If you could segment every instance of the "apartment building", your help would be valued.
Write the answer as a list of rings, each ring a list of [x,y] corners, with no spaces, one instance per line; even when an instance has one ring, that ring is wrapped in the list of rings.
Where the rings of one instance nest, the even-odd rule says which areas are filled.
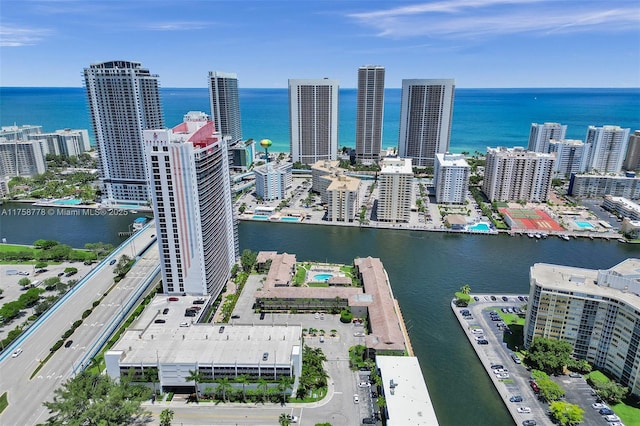
[[[640,394],[640,284],[638,280],[640,259],[628,259],[609,269],[595,270],[540,263],[533,265],[530,271],[530,294],[524,333],[525,346],[529,347],[536,337],[541,337],[568,341],[573,347],[573,354],[576,358],[586,360],[609,374],[636,395]]]
[[[563,125],[559,123],[554,123],[548,122],[543,124],[533,123],[531,125],[527,150],[535,152],[548,153],[551,140],[561,140],[565,139],[567,125]]]
[[[536,202],[546,202],[549,195],[555,158],[555,154],[532,152],[519,147],[510,148],[498,147],[496,148],[487,148],[485,172],[482,189],[486,196],[493,201],[513,201]]]
[[[330,182],[326,190],[327,206],[327,221],[334,222],[353,222],[359,213],[358,209],[360,205],[359,196],[360,179],[341,174],[336,176],[327,175],[326,177]]]
[[[588,157],[586,167],[586,171],[592,171],[602,173],[619,173],[622,169],[622,167],[627,150],[630,129],[607,125],[601,127],[589,126],[587,132],[585,143],[591,146]]]
[[[584,198],[598,198],[607,195],[622,197],[634,200],[640,198],[640,180],[634,172],[629,172],[622,175],[586,174],[572,174],[569,182],[568,195]]]
[[[379,221],[395,223],[401,222],[405,223],[409,221],[413,197],[413,179],[412,160],[407,158],[386,157],[381,160],[381,170],[378,176],[378,195],[376,215]]]
[[[286,199],[286,190],[292,187],[292,163],[286,162],[269,162],[266,164],[255,168],[253,172],[255,177],[255,191],[257,196],[264,200],[271,200]]]
[[[464,204],[469,187],[470,167],[466,160],[464,155],[447,153],[445,154],[436,154],[436,160],[434,170],[434,184],[436,192],[436,202],[440,204]]]
[[[376,66],[371,65],[359,67],[358,73],[357,111],[356,116],[356,161],[366,164],[377,162],[380,158],[382,139],[384,108],[384,90],[385,68],[381,66]]]

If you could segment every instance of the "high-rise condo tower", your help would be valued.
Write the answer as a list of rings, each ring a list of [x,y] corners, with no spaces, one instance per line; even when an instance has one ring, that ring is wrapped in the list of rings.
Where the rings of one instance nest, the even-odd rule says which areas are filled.
[[[109,203],[144,205],[151,199],[148,192],[142,133],[146,129],[156,129],[164,127],[159,90],[158,76],[152,74],[138,62],[122,61],[110,61],[91,65],[83,70],[92,122],[97,145],[100,175],[103,187],[103,200]]]
[[[404,79],[402,83],[402,93],[399,140],[399,157],[412,159],[413,167],[430,167],[434,166],[435,153],[447,153],[449,149],[455,86],[455,79]]]
[[[182,123],[171,129],[145,130],[144,135],[147,163],[150,174],[150,187],[152,193],[157,236],[162,268],[164,293],[177,294],[211,295],[214,300],[229,280],[231,268],[238,257],[238,240],[233,213],[226,141],[215,129],[214,124],[204,112],[189,112]]]
[[[237,74],[212,71],[209,74],[209,89],[212,118],[217,129],[224,138],[228,137],[228,143],[232,144],[242,139],[241,119],[239,98]]]
[[[304,164],[312,164],[321,160],[333,160],[337,159],[338,137],[338,80],[323,79],[289,79],[290,128],[290,151],[293,162],[300,162]]]
[[[356,161],[364,163],[368,163],[377,162],[380,158],[382,139],[384,104],[384,90],[385,68],[381,66],[369,66],[361,66],[358,71],[358,83],[356,129]]]

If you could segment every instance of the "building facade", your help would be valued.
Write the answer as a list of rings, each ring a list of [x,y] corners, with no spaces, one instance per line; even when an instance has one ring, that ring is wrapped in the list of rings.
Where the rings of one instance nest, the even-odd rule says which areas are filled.
[[[531,125],[527,150],[531,151],[545,153],[549,153],[549,145],[551,140],[564,140],[566,134],[567,126],[559,123],[552,123],[548,122],[543,124],[533,123]]]
[[[322,203],[327,203],[327,194],[326,192],[328,187],[332,181],[332,177],[342,174],[343,170],[339,168],[339,161],[330,161],[327,160],[323,161],[318,161],[311,166],[312,180],[311,190],[320,195]]]
[[[622,197],[635,200],[640,198],[640,179],[633,173],[628,173],[624,175],[579,174],[573,174],[570,179],[568,191],[568,195],[585,198],[594,198],[603,197],[607,195]]]
[[[382,141],[384,106],[384,90],[385,68],[381,66],[370,66],[361,66],[358,71],[358,81],[356,127],[356,161],[365,164],[370,164],[376,162],[380,159],[380,154]]]
[[[226,142],[216,130],[212,121],[203,112],[191,112],[186,115],[183,123],[171,129],[145,130],[144,136],[156,224],[156,228],[162,269],[164,293],[171,294],[210,295],[215,299],[229,279],[231,268],[238,257],[237,229],[233,214]]]
[[[256,195],[263,200],[268,201],[282,199],[286,199],[286,192],[292,185],[292,163],[286,162],[279,163],[275,162],[270,162],[262,166],[256,167],[253,172],[255,177]]]
[[[37,140],[44,139],[46,143],[48,154],[67,156],[65,157],[77,156],[91,150],[89,139],[89,135],[87,130],[62,129],[49,133],[33,134],[28,136],[28,140]]]
[[[289,89],[290,135],[290,150],[292,162],[300,162],[304,164],[311,164],[323,160],[336,160],[338,144],[338,81],[327,79],[290,79],[288,83]]]
[[[467,193],[469,189],[470,167],[463,154],[448,154],[436,154],[436,162],[434,168],[434,184],[436,192],[436,203],[461,204],[465,202]]]
[[[529,304],[524,331],[525,346],[529,348],[535,338],[540,337],[568,341],[573,347],[573,354],[576,358],[586,360],[629,388],[632,394],[640,395],[640,285],[638,281],[639,259],[628,259],[607,270],[594,270],[547,264],[536,264],[531,268]]]
[[[635,221],[640,220],[640,205],[630,200],[623,197],[619,197],[608,195],[604,195],[603,207],[607,210],[614,213],[619,217],[628,218]]]
[[[449,152],[455,85],[455,79],[404,79],[402,83],[402,89],[400,127],[398,147],[400,158],[411,158],[413,166],[422,167],[433,167],[435,160],[435,154]]]
[[[487,148],[486,162],[482,190],[490,201],[505,201],[546,202],[549,195],[555,158],[554,154],[532,152],[519,147],[509,148],[500,147],[496,148]]]
[[[242,139],[241,116],[240,109],[237,74],[233,73],[227,73],[214,71],[210,71],[208,79],[212,119],[217,129],[221,134],[223,138],[227,138],[228,146]]]
[[[327,220],[331,222],[353,222],[356,217],[360,203],[359,200],[359,192],[360,180],[355,178],[344,175],[326,177],[331,180],[326,190],[327,202]]]
[[[231,169],[238,172],[246,172],[253,164],[255,156],[255,142],[252,138],[247,140],[241,140],[231,144],[229,147],[230,155]]]
[[[378,178],[377,220],[381,221],[394,223],[401,222],[405,223],[409,221],[413,197],[413,175],[411,159],[406,158],[386,157],[381,160],[381,169]]]
[[[16,139],[10,140],[0,136],[0,178],[11,176],[31,176],[44,173],[46,169],[45,157],[48,152],[45,140],[24,140]]]
[[[588,152],[590,146],[585,144],[579,140],[555,140],[553,139],[548,142],[548,152],[555,154],[556,158],[554,166],[554,177],[564,179],[569,177],[574,173],[581,173],[585,171]]]
[[[164,127],[160,98],[158,76],[152,74],[138,62],[122,61],[110,61],[91,65],[84,69],[85,85],[98,153],[100,176],[103,187],[103,202],[115,204],[123,204],[146,205],[151,198],[148,190],[146,165],[143,142],[143,131],[147,129],[160,129]]]
[[[633,134],[629,136],[626,154],[625,159],[623,163],[623,170],[634,171],[640,169],[640,130],[636,130]]]
[[[629,128],[624,129],[618,126],[603,126],[601,127],[589,126],[587,132],[585,143],[591,146],[587,162],[586,171],[592,171],[600,173],[617,173],[622,170],[622,166],[627,150],[628,139],[630,130]]]

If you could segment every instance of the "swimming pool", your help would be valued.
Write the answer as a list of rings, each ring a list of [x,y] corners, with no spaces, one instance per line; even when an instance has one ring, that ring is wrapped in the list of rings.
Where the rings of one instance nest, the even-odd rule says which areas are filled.
[[[467,227],[467,230],[472,231],[476,231],[485,232],[490,231],[490,225],[486,223],[482,222]]]
[[[298,222],[299,220],[299,218],[293,217],[281,217],[280,219],[281,221]]]
[[[591,223],[583,221],[575,221],[574,223],[579,227],[582,229],[595,229],[595,228]]]
[[[251,218],[258,220],[267,220],[269,217],[265,215],[253,215],[253,217]]]
[[[313,276],[314,281],[318,281],[322,282],[323,281],[325,282],[329,280],[329,279],[334,276],[332,274],[325,273],[321,274],[317,274]]]
[[[60,200],[56,200],[52,202],[53,204],[62,205],[77,205],[81,204],[81,200],[77,199],[62,199]]]

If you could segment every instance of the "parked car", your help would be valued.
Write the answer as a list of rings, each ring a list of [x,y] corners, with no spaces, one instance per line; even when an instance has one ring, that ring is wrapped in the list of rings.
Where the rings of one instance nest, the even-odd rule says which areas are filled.
[[[581,374],[576,372],[573,372],[568,375],[572,378],[581,378],[582,376]]]
[[[66,341],[66,342],[64,346],[65,348],[69,348],[73,343],[73,340],[70,340]]]
[[[607,407],[608,408],[602,408],[598,410],[599,414],[604,415],[613,415],[614,413],[611,409]]]
[[[266,361],[267,360],[269,355],[268,352],[264,352],[262,358],[263,361]]]
[[[604,416],[604,419],[608,422],[619,422],[620,420],[620,419],[617,415],[611,414],[612,415],[608,415]]]
[[[354,404],[358,404],[359,402],[359,398],[358,394],[354,394],[353,396],[353,400]]]
[[[266,315],[264,312],[261,312],[259,319],[262,320],[264,320]]]
[[[236,314],[235,314],[230,317],[233,319],[239,319],[240,317],[240,315]]]
[[[593,409],[598,409],[609,408],[606,404],[602,403],[596,403],[598,402],[592,404],[592,406]]]
[[[514,396],[510,397],[509,401],[512,402],[522,402],[523,400],[522,396],[516,395],[518,396]]]
[[[360,382],[358,386],[358,387],[363,388],[369,387],[372,385],[368,382]]]
[[[524,421],[523,421],[522,425],[525,426],[536,426],[537,424],[535,420],[529,419]]]
[[[220,326],[218,333],[219,331],[219,333],[223,333],[225,329],[225,326]]]
[[[362,418],[362,424],[377,424],[377,420],[373,417]]]
[[[169,308],[165,308],[163,309],[163,313],[164,315],[168,314],[169,310]]]
[[[517,410],[518,413],[522,413],[526,414],[531,413],[531,408],[529,407],[518,407]]]
[[[521,362],[521,361],[517,354],[513,353],[512,352],[511,357],[516,364],[520,364]]]
[[[481,345],[487,345],[489,342],[486,340],[477,340],[477,343]]]
[[[506,302],[507,300],[508,302],[508,297],[506,296],[502,296],[502,300]]]
[[[112,259],[109,263],[109,265],[114,265],[116,263],[116,259]]]
[[[182,322],[181,324],[180,322],[180,327],[188,327],[191,325],[187,322]]]
[[[501,369],[505,367],[504,366],[499,364],[495,364],[490,366],[490,368],[493,370],[497,369]]]
[[[166,320],[162,319],[157,319],[153,322],[159,324],[166,323]]]
[[[497,375],[496,373],[496,378],[501,379],[508,379],[510,377],[509,373],[498,373]]]
[[[471,330],[472,333],[477,334],[484,334],[484,332],[482,328],[475,328]]]
[[[170,297],[169,296],[168,301],[179,301],[179,298],[177,297]]]

